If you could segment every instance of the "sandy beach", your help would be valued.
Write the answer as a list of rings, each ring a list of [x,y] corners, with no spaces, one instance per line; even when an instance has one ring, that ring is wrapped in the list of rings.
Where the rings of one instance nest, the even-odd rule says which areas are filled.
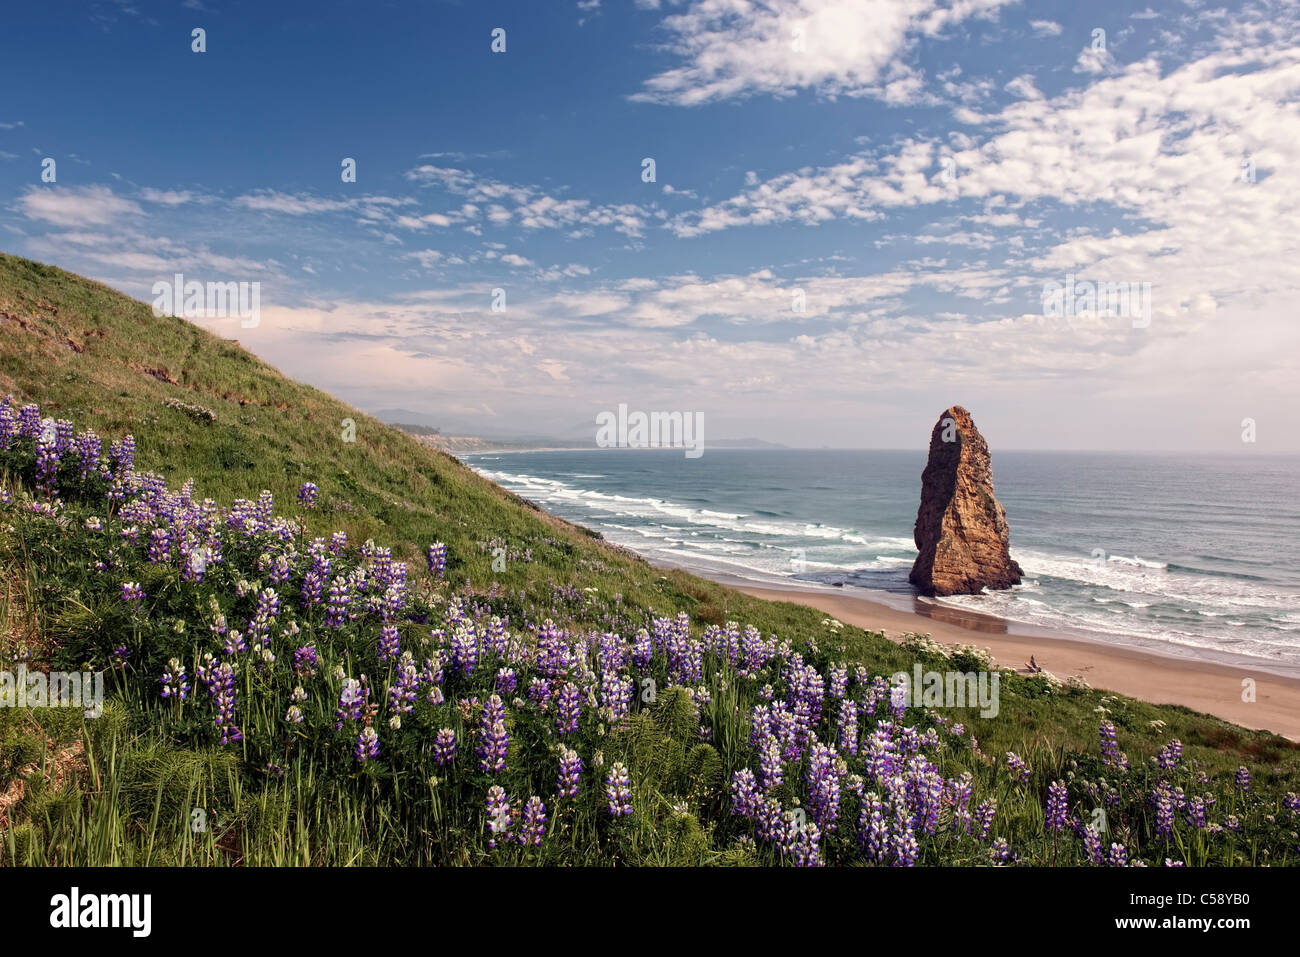
[[[1077,674],[1093,687],[1113,691],[1152,703],[1182,705],[1254,729],[1268,730],[1300,741],[1300,680],[1242,667],[1170,657],[1094,641],[1048,635],[1025,629],[1020,634],[998,619],[930,606],[927,615],[901,611],[860,596],[823,591],[764,587],[728,580],[728,585],[755,597],[812,606],[843,622],[883,633],[895,640],[907,633],[927,633],[944,644],[968,644],[988,648],[999,666],[1020,670],[1033,654],[1038,665],[1062,679]],[[1242,701],[1243,679],[1255,680],[1255,701]]]

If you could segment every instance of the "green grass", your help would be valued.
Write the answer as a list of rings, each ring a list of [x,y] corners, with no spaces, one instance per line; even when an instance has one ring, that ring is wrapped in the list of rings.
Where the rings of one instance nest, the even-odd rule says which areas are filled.
[[[320,536],[342,528],[354,544],[372,539],[418,567],[429,542],[448,544],[448,588],[494,604],[516,629],[547,614],[574,630],[633,629],[653,617],[687,613],[697,627],[738,621],[887,675],[921,662],[946,669],[946,660],[920,646],[904,648],[875,633],[826,625],[824,614],[804,606],[760,600],[679,571],[663,571],[481,479],[455,460],[311,387],[291,381],[235,344],[80,277],[28,260],[0,254],[0,391],[110,438],[131,432],[137,440],[136,468],[163,474],[173,489],[192,477],[197,495],[225,504],[270,489],[282,509]],[[234,864],[517,863],[763,863],[771,860],[735,841],[736,829],[714,794],[698,794],[690,782],[717,771],[692,728],[680,728],[671,694],[638,713],[617,736],[636,778],[636,824],[617,830],[591,810],[554,821],[568,835],[539,856],[518,848],[486,854],[481,841],[481,783],[435,784],[417,776],[363,781],[344,773],[324,744],[293,757],[282,780],[269,778],[249,753],[216,746],[194,727],[158,714],[150,691],[157,672],[117,683],[104,718],[73,721],[65,712],[0,709],[0,795],[23,795],[7,807],[0,796],[0,860],[10,863]],[[964,717],[981,750],[951,754],[945,773],[971,772],[984,793],[999,793],[1004,836],[1036,861],[1065,863],[1042,833],[1042,798],[1049,781],[1072,774],[1079,783],[1096,779],[1097,723],[1109,716],[1136,770],[1172,736],[1182,740],[1187,758],[1228,796],[1231,772],[1246,763],[1265,795],[1300,790],[1300,750],[1287,740],[1176,707],[1151,705],[1096,689],[1054,688],[1041,680],[1004,672],[997,718]],[[182,620],[193,635],[204,627],[198,599],[149,566],[139,567],[147,592],[172,595],[148,622],[128,621],[84,572],[83,540],[24,517],[0,530],[0,659],[94,661],[116,642],[142,642],[140,653],[164,660],[165,630]],[[1274,834],[1260,845],[1223,850],[1184,848],[1186,859],[1250,864],[1264,848],[1276,859],[1288,838]],[[1011,786],[992,761],[1010,749],[1027,758],[1035,772],[1029,784]],[[951,863],[984,861],[969,847],[926,846],[923,860]],[[728,775],[746,755],[736,742],[716,740],[710,749]],[[307,513],[290,503],[307,480],[320,487],[320,506]],[[222,809],[205,831],[194,831],[187,813],[197,806]],[[279,699],[251,721],[272,736]],[[15,491],[31,487],[13,466],[0,480]],[[493,571],[491,548],[498,543],[509,550],[504,571]],[[720,718],[715,732],[744,739],[744,729]],[[342,441],[345,420],[355,422],[355,442]],[[94,509],[68,501],[78,518]]]

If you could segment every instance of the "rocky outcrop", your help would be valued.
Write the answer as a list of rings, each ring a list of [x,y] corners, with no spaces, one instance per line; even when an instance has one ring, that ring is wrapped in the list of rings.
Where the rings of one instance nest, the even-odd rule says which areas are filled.
[[[932,431],[928,461],[923,473],[921,501],[914,530],[914,539],[919,553],[908,579],[925,595],[937,596],[978,593],[982,588],[1003,589],[1021,582],[1021,568],[1009,557],[1009,532],[1003,506],[994,498],[990,454],[967,409],[955,405],[943,413]]]

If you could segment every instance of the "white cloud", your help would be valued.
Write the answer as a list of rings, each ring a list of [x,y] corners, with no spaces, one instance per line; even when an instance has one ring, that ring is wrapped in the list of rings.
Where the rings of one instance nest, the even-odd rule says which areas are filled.
[[[589,200],[552,195],[533,185],[510,184],[463,169],[440,167],[426,164],[407,171],[406,178],[420,184],[439,188],[466,199],[459,211],[445,214],[446,224],[477,218],[484,206],[488,222],[499,227],[513,222],[528,230],[565,229],[582,234],[597,228],[610,228],[629,237],[641,236],[652,212],[635,204],[626,203],[602,205]],[[414,229],[416,220],[401,224]]]
[[[110,189],[102,186],[70,187],[32,187],[18,200],[17,207],[28,219],[39,220],[58,226],[80,227],[90,225],[104,225],[116,222],[126,217],[141,215],[143,211],[137,203],[117,195]]]
[[[888,101],[909,102],[920,96],[920,77],[904,60],[918,38],[935,35],[968,18],[990,16],[1011,0],[961,0],[945,5],[933,0],[696,0],[683,12],[666,16],[661,26],[672,36],[667,48],[684,62],[650,78],[632,99],[686,106],[758,94],[786,96],[807,88],[825,96],[875,96]]]
[[[408,253],[406,257],[417,261],[423,268],[428,269],[432,268],[444,259],[444,254],[438,250],[428,249]]]
[[[182,190],[160,190],[152,188],[143,188],[140,195],[143,200],[167,206],[182,205],[199,200],[198,195],[190,191]]]
[[[350,208],[351,202],[326,199],[305,194],[288,194],[273,190],[266,190],[239,196],[234,201],[235,205],[258,211],[276,212],[288,215],[305,215],[343,210]]]

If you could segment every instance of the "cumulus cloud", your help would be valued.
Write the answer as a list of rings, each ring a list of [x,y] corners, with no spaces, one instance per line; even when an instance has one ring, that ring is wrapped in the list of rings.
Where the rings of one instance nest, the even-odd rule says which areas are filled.
[[[17,205],[18,210],[29,219],[42,221],[58,226],[80,227],[90,225],[106,225],[129,217],[141,215],[143,211],[137,203],[115,194],[113,190],[103,186],[69,187],[30,187],[19,199]]]
[[[909,102],[920,96],[920,76],[904,61],[918,38],[934,36],[973,17],[988,17],[1013,0],[961,0],[947,4],[934,0],[765,0],[697,0],[682,12],[665,17],[661,27],[670,36],[666,48],[683,62],[646,80],[643,89],[631,99],[685,106],[759,94],[785,96],[808,89],[825,96],[874,96],[890,102]]]

